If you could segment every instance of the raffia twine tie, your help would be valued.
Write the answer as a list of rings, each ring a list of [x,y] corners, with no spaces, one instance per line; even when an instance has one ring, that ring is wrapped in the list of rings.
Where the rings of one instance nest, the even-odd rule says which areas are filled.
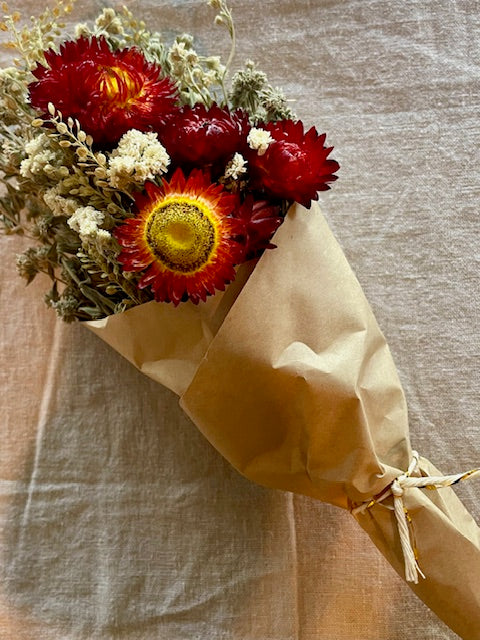
[[[413,488],[435,490],[451,486],[464,480],[480,476],[480,468],[457,474],[441,476],[432,476],[410,477],[418,467],[419,455],[417,451],[412,451],[412,460],[407,471],[396,478],[387,489],[378,496],[355,507],[351,511],[353,515],[363,513],[374,505],[382,502],[387,498],[393,495],[393,509],[396,517],[405,566],[405,577],[407,581],[417,584],[419,575],[426,578],[419,566],[410,536],[408,512],[403,503],[403,496],[406,491]]]

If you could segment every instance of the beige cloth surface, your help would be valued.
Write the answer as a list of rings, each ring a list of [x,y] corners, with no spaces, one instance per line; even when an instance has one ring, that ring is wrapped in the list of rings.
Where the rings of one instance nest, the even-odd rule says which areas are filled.
[[[43,305],[41,281],[25,288],[15,274],[12,256],[25,245],[21,238],[1,240],[0,315],[2,408],[0,459],[0,638],[26,640],[154,639],[177,640],[450,640],[457,637],[428,610],[387,564],[349,514],[313,500],[256,486],[239,476],[202,437],[179,409],[176,396],[144,377],[83,327],[62,325]],[[447,473],[465,470],[479,464],[479,360],[480,298],[478,293],[479,111],[479,4],[473,1],[356,2],[269,0],[233,0],[239,40],[237,61],[252,57],[296,102],[295,109],[305,123],[326,131],[342,169],[333,191],[321,196],[322,207],[366,293],[395,358],[409,404],[412,445]],[[200,0],[129,2],[130,8],[168,36],[184,29],[198,35],[198,48],[213,53],[229,47],[221,32],[210,26],[211,13]],[[479,520],[479,484],[458,486],[458,494]],[[86,2],[76,9],[75,20],[94,17],[101,3]],[[21,0],[14,9],[35,11],[35,3]]]

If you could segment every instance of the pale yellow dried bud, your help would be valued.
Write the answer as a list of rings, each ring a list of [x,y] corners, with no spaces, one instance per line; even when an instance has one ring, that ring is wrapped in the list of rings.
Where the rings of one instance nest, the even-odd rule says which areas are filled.
[[[12,111],[15,111],[17,107],[17,105],[14,99],[9,96],[5,96],[4,99],[5,104],[8,109]]]
[[[59,122],[56,124],[56,128],[59,133],[63,135],[64,134],[65,134],[68,132],[68,128],[66,124],[63,122]]]
[[[107,177],[107,173],[105,169],[102,167],[96,167],[94,172],[95,176],[99,179],[104,179]]]
[[[59,145],[63,148],[69,148],[71,146],[71,142],[67,140],[61,140],[59,143]]]
[[[63,186],[67,189],[77,184],[77,177],[75,176],[71,176],[69,177],[62,182]]]
[[[88,153],[87,149],[83,147],[80,147],[76,149],[76,153],[80,161],[81,160],[85,160],[87,157]]]
[[[117,293],[118,289],[119,288],[115,285],[107,285],[106,289],[105,290],[108,295],[114,295]]]
[[[43,126],[44,122],[41,118],[37,118],[32,121],[31,126],[37,128]]]
[[[87,24],[85,23],[80,23],[75,26],[75,34],[76,38],[79,38],[83,36],[89,36],[90,34],[90,30]]]
[[[101,20],[105,22],[108,22],[115,18],[116,14],[115,15],[115,10],[111,8],[105,8],[99,18],[97,18],[97,23],[100,19]]]

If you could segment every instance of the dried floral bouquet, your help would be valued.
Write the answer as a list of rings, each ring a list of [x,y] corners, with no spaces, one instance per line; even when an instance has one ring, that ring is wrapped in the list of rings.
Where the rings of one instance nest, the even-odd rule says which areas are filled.
[[[229,90],[226,83],[234,53],[235,33],[231,12],[222,0],[210,0],[209,5],[218,11],[214,22],[228,30],[233,46],[225,67],[217,56],[203,57],[196,53],[191,35],[183,34],[168,46],[159,33],[152,33],[127,10],[104,9],[92,28],[79,23],[73,39],[59,42],[63,26],[56,17],[69,12],[72,5],[61,2],[33,23],[33,29],[18,29],[19,14],[7,16],[2,26],[13,35],[12,45],[20,55],[14,67],[1,70],[1,134],[0,176],[7,193],[0,201],[0,219],[7,233],[22,232],[35,239],[35,245],[17,258],[18,271],[29,283],[41,271],[53,281],[44,299],[65,321],[98,319],[153,299],[177,304],[188,299],[197,303],[235,279],[236,266],[272,247],[270,240],[293,200],[307,205],[334,179],[338,164],[327,157],[332,149],[325,147],[325,137],[294,118],[281,91],[271,88],[265,75],[251,61],[233,75]]]
[[[45,299],[64,321],[80,320],[148,376],[177,392],[181,406],[212,444],[245,476],[264,485],[304,494],[349,510],[400,575],[451,628],[468,640],[480,640],[480,530],[449,485],[480,474],[480,470],[446,476],[411,449],[405,398],[389,349],[358,283],[315,203],[319,191],[328,189],[339,167],[321,135],[294,117],[283,94],[270,86],[264,74],[249,61],[228,80],[236,41],[232,14],[223,0],[208,0],[216,12],[215,23],[228,29],[233,47],[225,67],[218,57],[202,57],[195,51],[191,35],[180,35],[169,45],[127,11],[104,10],[91,28],[81,23],[72,38],[65,40],[60,19],[72,6],[61,1],[26,28],[19,28],[20,15],[7,15],[0,27],[10,32],[19,57],[14,67],[0,71],[1,140],[0,175],[4,188],[0,201],[0,216],[6,233],[27,233],[36,243],[17,259],[19,272],[29,282],[40,272],[53,280]]]

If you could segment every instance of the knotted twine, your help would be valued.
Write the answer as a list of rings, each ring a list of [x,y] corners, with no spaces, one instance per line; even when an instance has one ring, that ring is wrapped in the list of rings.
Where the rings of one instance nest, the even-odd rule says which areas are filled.
[[[435,490],[451,486],[464,480],[480,476],[480,467],[463,473],[441,476],[431,476],[411,477],[418,467],[419,459],[419,453],[412,450],[412,460],[407,471],[399,476],[378,496],[362,503],[351,510],[352,515],[363,513],[374,505],[382,502],[387,498],[393,495],[393,508],[397,522],[405,567],[405,579],[418,585],[418,576],[426,577],[420,569],[410,536],[408,512],[403,503],[403,496],[405,491],[413,488]]]

